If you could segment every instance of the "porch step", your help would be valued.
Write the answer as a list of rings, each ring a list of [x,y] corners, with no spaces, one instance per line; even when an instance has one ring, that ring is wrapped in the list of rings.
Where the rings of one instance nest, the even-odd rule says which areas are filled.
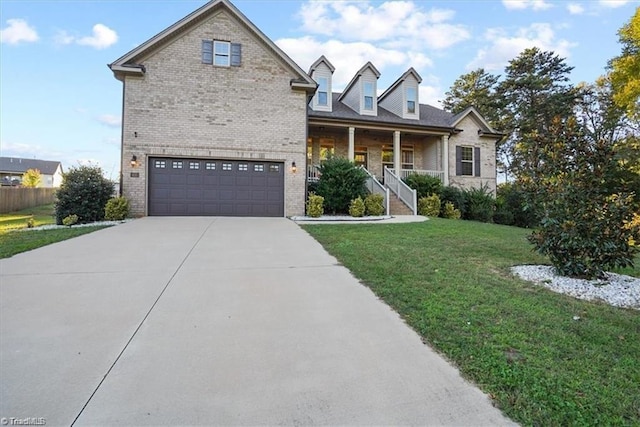
[[[394,194],[391,193],[389,197],[389,209],[391,215],[413,215],[413,211],[401,200]]]

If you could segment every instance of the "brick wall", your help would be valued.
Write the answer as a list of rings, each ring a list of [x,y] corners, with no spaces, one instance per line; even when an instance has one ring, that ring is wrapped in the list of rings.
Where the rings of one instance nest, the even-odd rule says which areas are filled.
[[[125,81],[123,137],[123,195],[129,198],[133,215],[145,215],[147,211],[146,176],[149,156],[177,156],[206,158],[257,159],[283,161],[285,166],[285,216],[304,214],[305,175],[299,168],[306,163],[306,93],[290,89],[290,80],[297,76],[281,62],[275,53],[262,43],[238,21],[223,9],[194,26],[190,30],[177,35],[157,51],[139,60],[146,68],[145,77],[127,77]],[[242,44],[242,65],[238,67],[219,67],[201,63],[201,41],[203,40],[219,39]],[[134,154],[140,163],[133,169],[129,163]],[[298,174],[291,173],[290,168],[292,161],[299,166]],[[140,177],[132,177],[131,172],[137,173]]]

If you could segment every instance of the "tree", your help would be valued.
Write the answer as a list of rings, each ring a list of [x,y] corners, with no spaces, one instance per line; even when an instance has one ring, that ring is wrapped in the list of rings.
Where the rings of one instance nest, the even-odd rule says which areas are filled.
[[[625,110],[628,116],[633,118],[640,119],[640,7],[638,7],[633,17],[618,31],[619,40],[622,45],[622,51],[620,55],[612,59],[609,64],[611,82],[614,94],[613,98],[616,104]]]
[[[453,113],[458,113],[470,106],[474,106],[493,128],[499,129],[501,104],[500,99],[496,93],[499,77],[486,72],[480,68],[462,75],[456,79],[450,89],[445,94],[445,98],[442,102],[444,109]]]
[[[73,215],[78,215],[78,223],[85,223],[103,220],[105,215],[105,207],[114,192],[114,187],[112,182],[104,177],[101,168],[97,166],[80,166],[73,167],[63,175],[63,182],[56,194],[57,198],[55,205],[56,219],[57,224],[61,225],[64,218]]]
[[[502,97],[505,104],[504,130],[510,134],[505,143],[505,150],[509,158],[511,173],[517,177],[540,166],[540,154],[553,120],[558,117],[564,120],[572,116],[578,93],[569,82],[569,74],[573,68],[565,64],[565,60],[552,52],[544,52],[535,47],[525,50],[507,66],[505,78],[498,87],[498,95]]]
[[[629,121],[625,116],[625,111],[614,102],[610,75],[600,77],[594,84],[581,83],[577,88],[581,95],[577,103],[576,110],[576,116],[580,125],[587,138],[592,141],[597,141],[603,139],[609,143],[613,143],[624,137],[630,129],[630,125]]]
[[[26,187],[34,188],[38,187],[41,183],[41,172],[37,169],[28,169],[24,174],[22,178],[22,185]]]

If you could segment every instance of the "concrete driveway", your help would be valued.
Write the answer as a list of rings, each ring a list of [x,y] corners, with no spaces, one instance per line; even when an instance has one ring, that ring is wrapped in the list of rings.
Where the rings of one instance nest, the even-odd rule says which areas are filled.
[[[454,368],[431,350],[390,308],[380,301],[296,224],[286,219],[236,218],[144,218],[0,261],[0,416],[4,425],[15,425],[29,417],[30,424],[63,425],[378,425],[504,425],[510,423],[478,389],[465,382]]]

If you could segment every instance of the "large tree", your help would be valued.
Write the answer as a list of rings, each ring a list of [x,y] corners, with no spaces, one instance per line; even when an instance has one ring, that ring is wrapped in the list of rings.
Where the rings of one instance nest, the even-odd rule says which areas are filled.
[[[445,92],[445,98],[442,102],[444,109],[453,113],[458,113],[471,106],[476,108],[490,124],[493,128],[499,128],[501,99],[497,96],[496,91],[498,84],[499,76],[487,73],[484,69],[480,68],[462,75],[455,80],[449,91]]]
[[[569,83],[569,75],[573,67],[568,66],[564,59],[552,52],[544,52],[537,48],[531,48],[525,50],[507,66],[504,80],[499,85],[498,92],[505,104],[504,129],[509,135],[505,143],[510,163],[511,173],[517,178],[527,171],[540,166],[541,149],[555,119],[566,119],[572,116],[579,92]]]
[[[628,116],[636,119],[640,119],[640,7],[638,7],[634,15],[629,22],[622,27],[618,32],[619,40],[622,45],[622,51],[620,55],[612,59],[609,64],[610,72],[610,78],[614,93],[614,99],[617,104],[627,112]]]

